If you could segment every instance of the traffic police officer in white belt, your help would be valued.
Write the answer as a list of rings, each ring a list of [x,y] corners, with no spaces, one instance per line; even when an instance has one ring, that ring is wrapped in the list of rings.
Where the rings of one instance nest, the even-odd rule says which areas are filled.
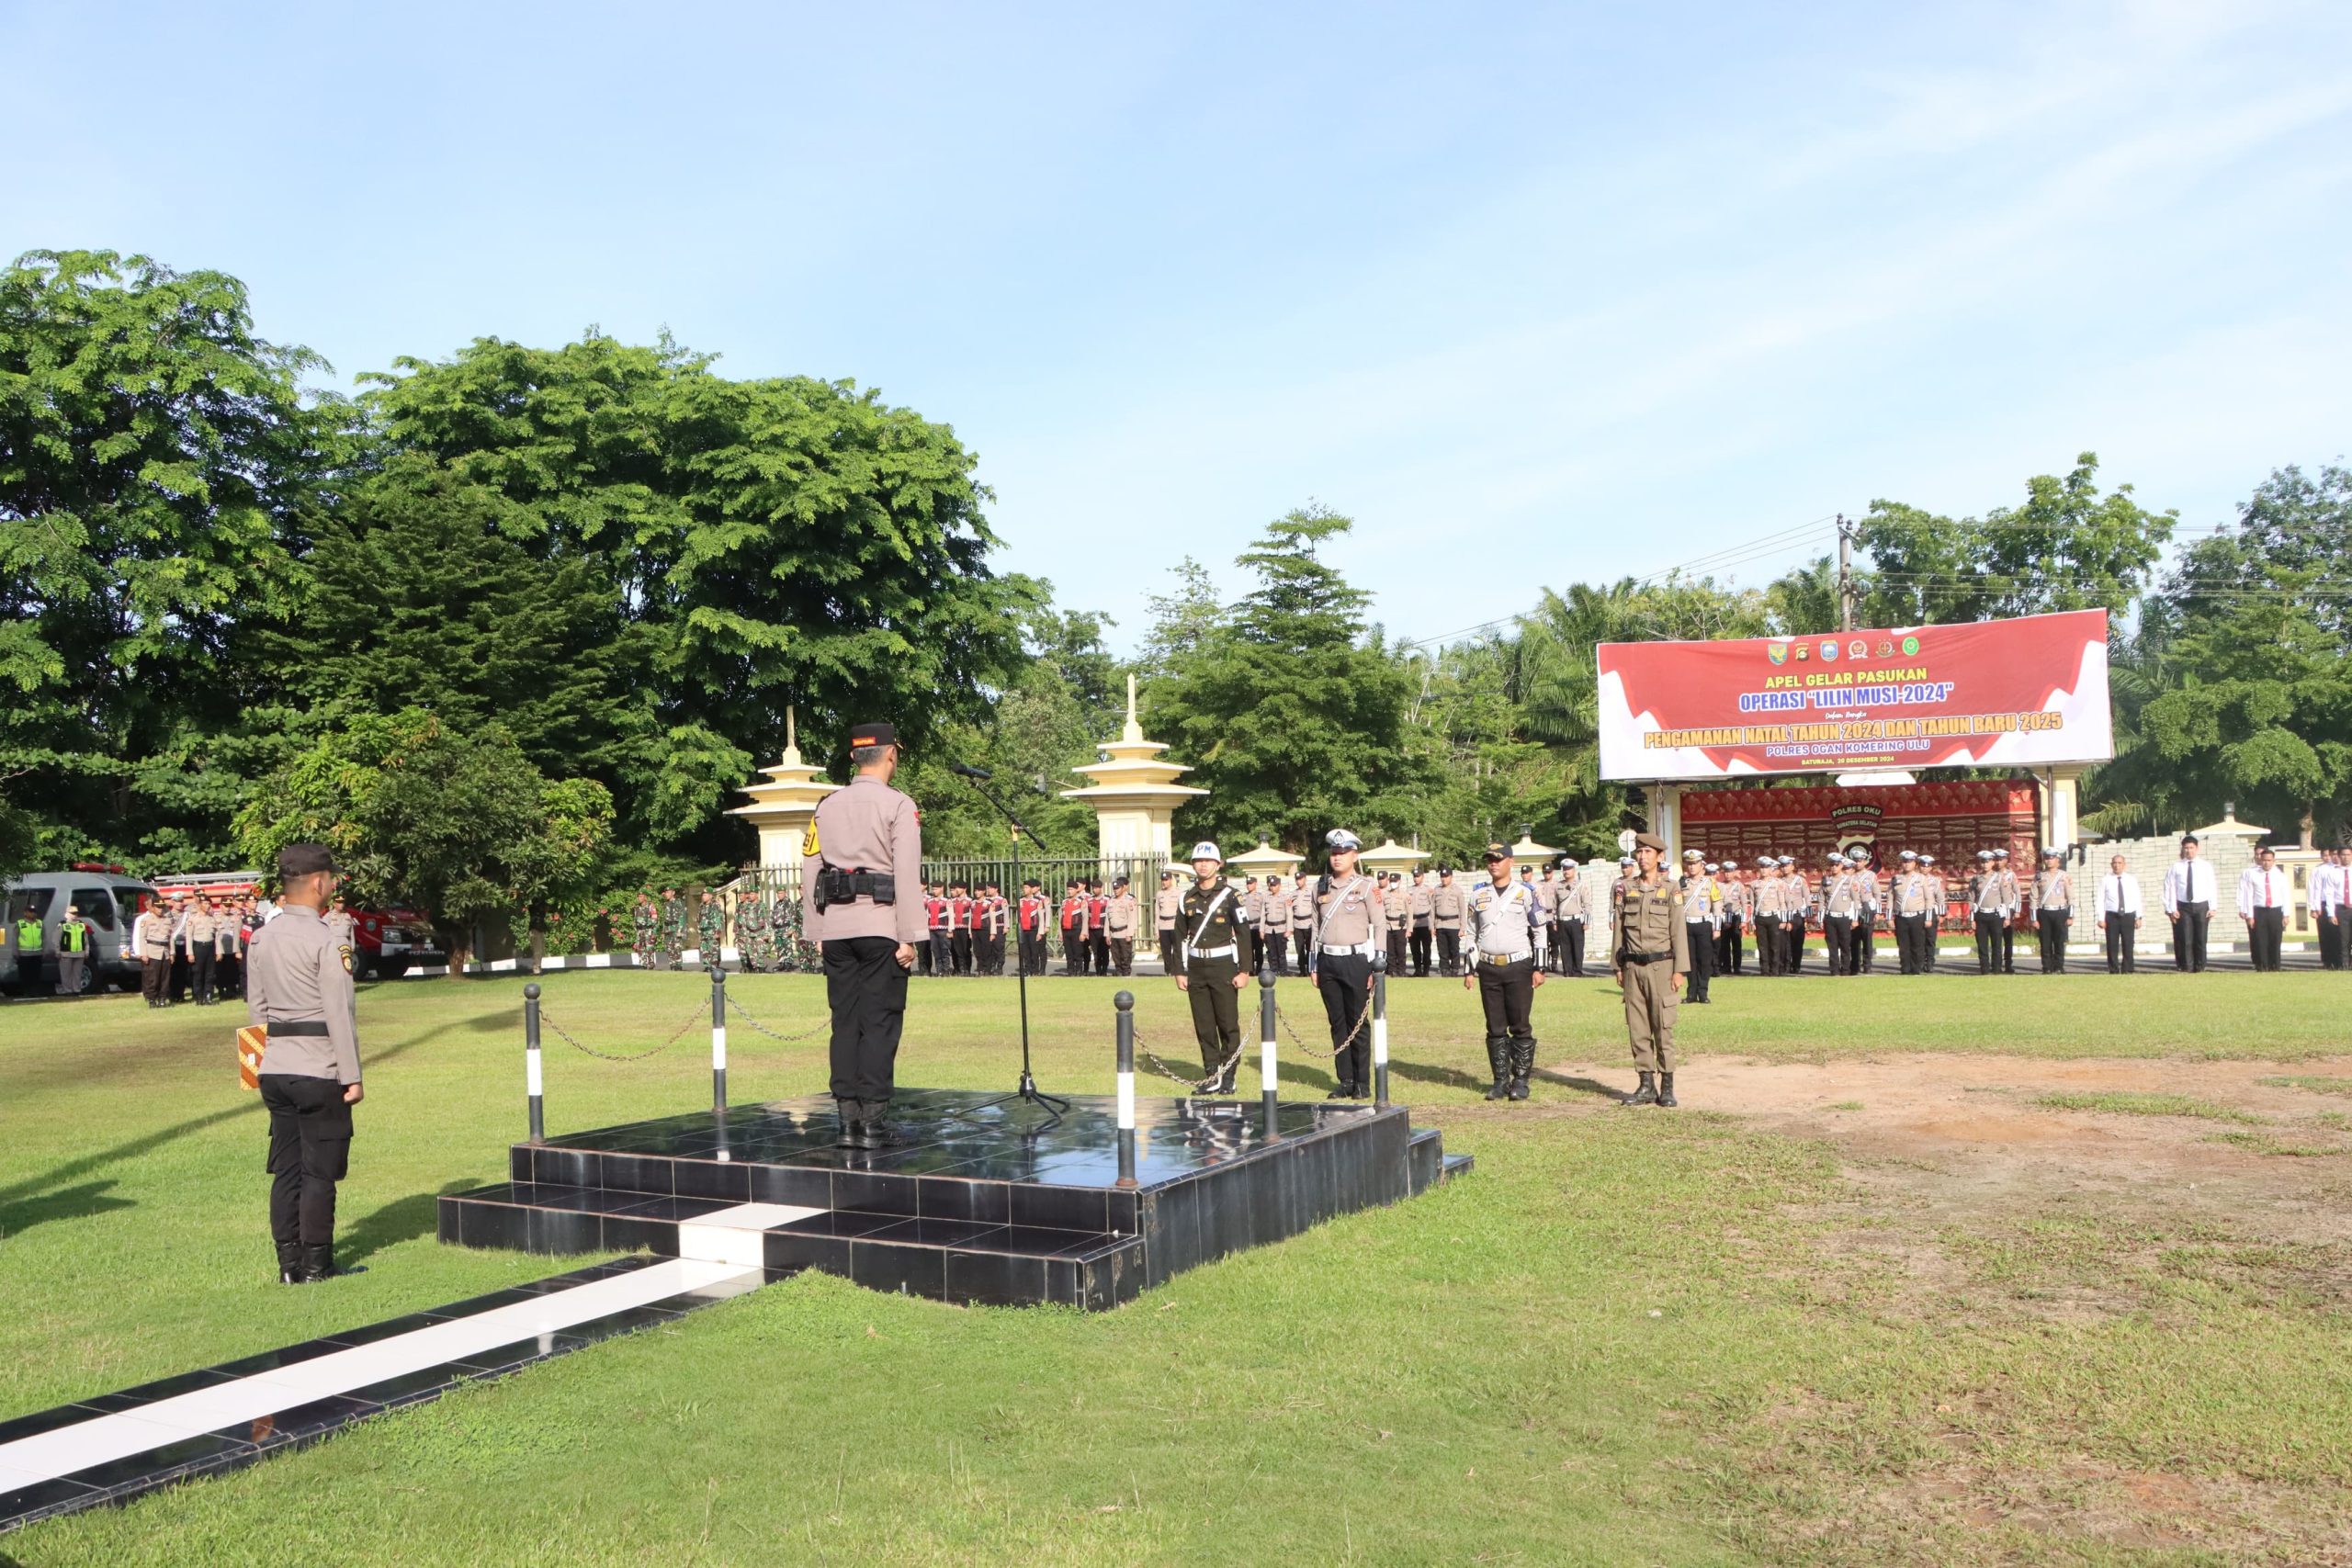
[[[1347,829],[1335,829],[1326,835],[1329,869],[1314,885],[1316,916],[1309,970],[1325,1005],[1333,1045],[1336,1086],[1327,1098],[1362,1098],[1370,1094],[1370,1044],[1361,1022],[1369,1006],[1372,955],[1385,941],[1385,919],[1379,889],[1356,868],[1361,840]]]
[[[353,1128],[352,1110],[364,1094],[356,1032],[352,947],[326,925],[322,916],[339,874],[329,850],[320,844],[294,844],[279,853],[280,915],[254,936],[248,955],[246,994],[250,1020],[268,1034],[257,1085],[270,1119],[266,1169],[272,1178],[269,1214],[282,1283],[314,1282],[332,1277],[336,1183],[346,1175]]]
[[[1186,992],[1205,1075],[1200,1085],[1204,1093],[1231,1094],[1242,1040],[1237,993],[1249,982],[1249,972],[1242,966],[1244,938],[1239,900],[1225,876],[1222,852],[1214,841],[1195,843],[1190,857],[1196,881],[1181,897],[1179,908],[1181,955],[1174,977],[1179,989]]]
[[[1475,973],[1464,976],[1464,986],[1478,990],[1485,1019],[1487,1049],[1493,1079],[1487,1100],[1527,1100],[1536,1043],[1532,1032],[1532,990],[1544,983],[1545,975],[1538,961],[1534,935],[1544,916],[1530,885],[1512,876],[1512,858],[1507,847],[1494,842],[1484,851],[1490,883],[1473,891],[1466,904],[1473,931]]]

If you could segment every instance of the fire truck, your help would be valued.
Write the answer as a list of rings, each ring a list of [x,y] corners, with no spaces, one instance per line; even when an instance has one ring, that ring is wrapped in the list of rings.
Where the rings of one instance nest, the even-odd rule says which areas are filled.
[[[410,968],[445,962],[425,916],[405,907],[377,909],[346,907],[354,920],[354,973],[359,978],[399,977]],[[161,877],[154,886],[164,897],[181,893],[215,897],[254,897],[262,877],[257,871],[235,871]]]

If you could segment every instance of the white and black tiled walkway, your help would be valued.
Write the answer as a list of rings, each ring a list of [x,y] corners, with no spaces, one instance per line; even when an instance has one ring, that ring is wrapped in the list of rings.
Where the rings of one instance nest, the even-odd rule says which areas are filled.
[[[176,1481],[228,1470],[323,1437],[374,1414],[440,1396],[464,1381],[494,1378],[617,1334],[671,1321],[697,1307],[756,1288],[772,1277],[759,1258],[766,1228],[812,1216],[818,1211],[788,1205],[747,1203],[698,1217],[679,1228],[679,1257],[633,1257],[0,1423],[0,1532],[41,1518],[128,1498]]]

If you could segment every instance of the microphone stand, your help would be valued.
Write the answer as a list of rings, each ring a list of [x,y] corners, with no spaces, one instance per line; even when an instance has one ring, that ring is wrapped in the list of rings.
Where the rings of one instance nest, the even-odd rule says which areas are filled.
[[[969,1108],[974,1112],[1018,1100],[1033,1103],[1047,1111],[1047,1119],[1030,1131],[1040,1134],[1057,1125],[1071,1106],[1068,1100],[1045,1093],[1038,1087],[1033,1073],[1029,1018],[1026,998],[1026,964],[1023,953],[1016,965],[1022,1045],[1022,1067],[1017,1090]],[[1012,829],[1012,878],[1017,886],[1023,886],[1021,848],[1023,836],[1033,832],[983,782],[968,773],[958,773],[1003,817]],[[1017,953],[1020,949],[1020,913],[1017,902],[1013,907],[1013,933]],[[1051,849],[1039,839],[1040,847]]]

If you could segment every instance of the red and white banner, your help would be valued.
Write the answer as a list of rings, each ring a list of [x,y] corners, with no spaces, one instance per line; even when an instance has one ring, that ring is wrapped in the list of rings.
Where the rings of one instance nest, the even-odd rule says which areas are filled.
[[[1962,625],[1846,632],[1825,636],[1695,642],[1608,643],[1598,645],[1600,771],[1603,779],[1637,781],[1938,766],[2036,765],[2104,761],[2114,755],[2108,678],[2107,612],[2093,610]]]

